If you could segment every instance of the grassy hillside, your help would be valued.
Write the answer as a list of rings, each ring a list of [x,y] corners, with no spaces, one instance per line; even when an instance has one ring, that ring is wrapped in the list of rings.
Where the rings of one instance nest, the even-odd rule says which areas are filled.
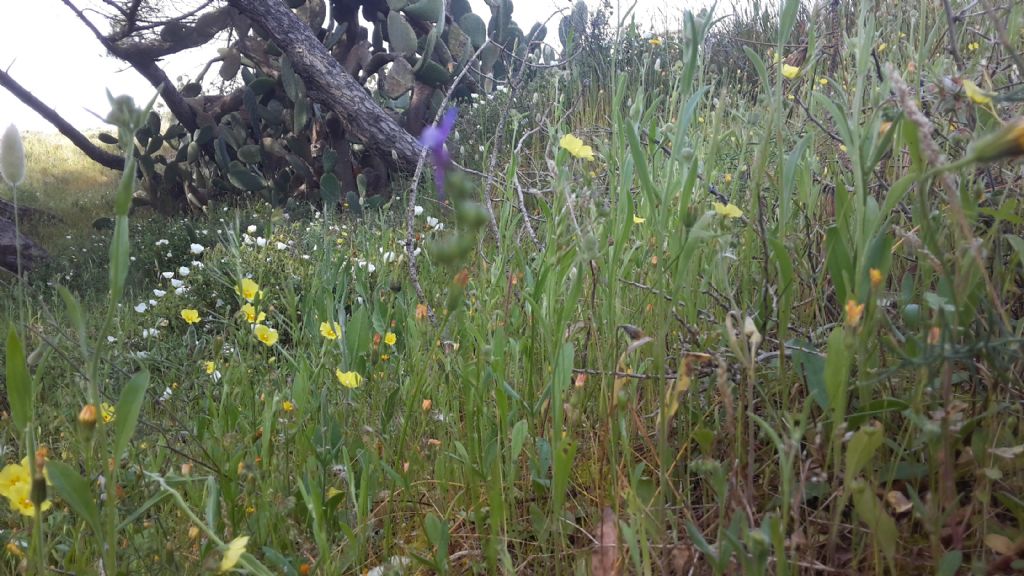
[[[538,71],[526,87],[462,105],[448,148],[472,172],[448,174],[449,204],[438,204],[428,174],[411,203],[406,182],[382,210],[283,212],[254,201],[212,204],[205,214],[173,218],[133,213],[124,240],[91,226],[134,186],[70,161],[67,170],[29,153],[29,201],[62,217],[53,262],[21,286],[7,279],[3,312],[14,328],[7,340],[3,491],[11,510],[0,506],[0,565],[4,570],[198,574],[232,568],[254,574],[550,573],[554,574],[1007,574],[1024,564],[1024,423],[1024,209],[1022,201],[1024,7],[953,2],[953,32],[940,0],[827,3],[814,9],[792,2],[688,16],[676,31],[619,26],[587,38],[584,51],[563,69]],[[25,480],[38,460],[50,479]]]

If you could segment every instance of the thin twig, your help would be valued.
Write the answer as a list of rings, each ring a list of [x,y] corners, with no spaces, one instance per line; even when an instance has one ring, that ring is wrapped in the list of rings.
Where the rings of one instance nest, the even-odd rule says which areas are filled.
[[[942,0],[948,23],[948,42],[950,52],[956,64],[958,72],[964,70],[964,63],[959,51],[957,44],[957,36],[956,17],[953,12],[951,7],[950,0]]]

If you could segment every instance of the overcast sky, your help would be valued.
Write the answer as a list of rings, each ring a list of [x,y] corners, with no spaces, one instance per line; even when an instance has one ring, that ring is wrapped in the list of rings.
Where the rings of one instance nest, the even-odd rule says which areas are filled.
[[[133,95],[140,103],[148,101],[154,91],[143,78],[119,61],[109,57],[91,34],[59,0],[2,0],[0,11],[0,65],[17,81],[79,128],[97,127],[102,124],[88,110],[104,115],[108,110],[106,89],[116,95],[125,93]],[[653,22],[677,21],[686,5],[703,5],[701,0],[637,0],[636,21],[646,28],[651,28]],[[52,130],[49,124],[0,87],[0,129],[13,122],[22,130]],[[570,0],[515,0],[513,16],[525,32],[537,21],[544,20],[557,9],[571,6]],[[180,74],[196,74],[213,51],[212,45],[167,59],[164,68],[173,81]],[[482,0],[471,0],[475,11],[487,18],[490,12]],[[556,26],[549,26],[549,39],[555,35]],[[598,0],[588,0],[593,11]],[[628,5],[625,0],[620,0],[624,10]]]

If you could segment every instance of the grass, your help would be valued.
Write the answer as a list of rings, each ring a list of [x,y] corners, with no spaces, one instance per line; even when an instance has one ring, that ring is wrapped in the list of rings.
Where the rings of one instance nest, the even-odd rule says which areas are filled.
[[[1019,161],[983,162],[978,141],[1022,113],[1007,68],[1010,56],[985,15],[969,15],[957,38],[970,77],[1004,97],[984,105],[956,89],[942,12],[925,2],[841,4],[850,32],[836,40],[841,58],[824,59],[827,17],[785,1],[770,23],[730,24],[729,35],[753,28],[758,44],[735,40],[746,59],[741,82],[688,39],[716,36],[717,20],[687,20],[681,32],[651,35],[620,27],[614,57],[532,79],[534,97],[511,98],[525,124],[501,136],[520,152],[505,155],[494,192],[499,238],[487,235],[478,179],[456,174],[448,182],[454,210],[428,203],[414,224],[425,303],[409,281],[402,209],[393,205],[359,218],[320,211],[303,219],[257,204],[213,205],[204,216],[126,218],[130,179],[91,197],[117,214],[114,246],[83,217],[67,230],[85,252],[56,252],[76,276],[38,271],[27,303],[6,297],[8,412],[1,439],[10,464],[46,445],[52,507],[34,518],[0,511],[1,566],[42,572],[45,565],[80,574],[216,572],[231,543],[247,546],[236,568],[259,574],[407,573],[789,574],[814,572],[984,574],[1022,562],[1021,410],[1024,254]],[[469,127],[493,123],[499,104],[463,108],[458,153],[467,164],[485,170],[491,143]],[[44,195],[56,214],[76,212],[71,191],[91,188],[84,171],[68,177],[64,196]],[[773,57],[806,40],[808,53],[794,79],[783,78]],[[1010,47],[1021,52],[1022,7],[1005,11]],[[558,143],[569,132],[594,149],[595,160],[579,159]],[[278,339],[256,331],[242,309],[247,303]],[[236,288],[245,277],[260,285],[251,302]],[[94,423],[83,407],[114,406]],[[900,100],[896,73],[917,90]],[[1004,137],[995,145],[1022,154],[1020,142]],[[929,153],[929,138],[958,166]],[[534,234],[525,232],[520,187]]]

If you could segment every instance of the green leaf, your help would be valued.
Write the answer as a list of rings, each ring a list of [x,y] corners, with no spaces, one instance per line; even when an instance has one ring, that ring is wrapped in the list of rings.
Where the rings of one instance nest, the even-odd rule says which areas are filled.
[[[428,513],[424,520],[424,529],[427,537],[430,543],[437,548],[435,556],[438,560],[446,560],[448,556],[447,551],[450,537],[448,525],[445,521],[433,513]]]
[[[761,86],[769,86],[768,75],[766,67],[760,56],[753,50],[749,47],[744,45],[743,49],[748,58],[752,62],[759,77]]]
[[[286,94],[294,103],[303,91],[301,86],[302,80],[298,77],[290,60],[287,56],[281,56],[281,69],[279,75]]]
[[[794,359],[807,383],[808,391],[817,404],[825,411],[830,409],[829,395],[825,382],[825,358],[818,354],[805,350],[814,350],[809,343],[797,341],[793,350]]]
[[[648,167],[647,152],[643,147],[640,141],[636,127],[630,120],[623,120],[622,127],[625,128],[631,154],[636,168],[637,174],[640,179],[641,188],[651,205],[651,208],[658,209],[661,205],[661,196],[658,190],[652,181]]]
[[[936,576],[956,576],[963,562],[963,553],[959,550],[953,550],[945,553],[939,561]]]
[[[796,21],[800,4],[800,0],[786,0],[782,7],[779,19],[779,28],[778,45],[782,46],[786,44],[788,40]]]
[[[115,434],[113,457],[117,460],[122,456],[137,426],[139,414],[149,382],[150,376],[149,371],[143,370],[132,377],[122,391],[116,409],[116,418],[114,422]]]
[[[406,7],[402,10],[409,16],[425,22],[438,23],[443,15],[444,5],[442,0],[420,0]]]
[[[851,489],[855,512],[859,520],[867,525],[876,545],[880,549],[891,566],[895,556],[898,537],[896,524],[884,509],[872,490],[862,480],[857,480],[852,483]]]
[[[1024,266],[1024,238],[1009,234],[1003,235],[1016,252],[1022,266]]]
[[[847,116],[833,101],[825,96],[819,91],[814,91],[812,96],[817,102],[828,110],[834,121],[839,132],[839,134],[845,145],[849,148],[849,152],[853,154],[853,146],[854,144],[853,137]]]
[[[130,263],[130,249],[128,215],[117,215],[115,219],[115,226],[109,250],[109,277],[111,302],[120,302],[126,280]]]
[[[229,166],[228,178],[231,184],[244,191],[256,191],[261,190],[266,187],[266,181],[259,175],[253,172],[238,161],[232,161]]]
[[[798,142],[789,155],[784,167],[782,186],[779,209],[779,237],[785,237],[787,228],[791,217],[792,199],[795,177],[798,166],[811,140],[811,135],[808,134]]]
[[[33,395],[31,383],[27,367],[23,345],[13,324],[10,324],[7,341],[6,364],[7,395],[11,411],[11,416],[19,435],[24,434],[31,420]]]
[[[388,14],[387,21],[387,26],[389,43],[393,53],[398,53],[407,56],[411,56],[416,53],[418,47],[418,43],[416,34],[412,27],[401,13],[393,10]]]
[[[449,82],[451,76],[447,69],[433,60],[424,58],[420,60],[414,75],[416,79],[423,83],[436,88],[440,88]]]
[[[257,164],[261,159],[261,146],[258,144],[247,144],[238,149],[237,154],[238,158],[244,162],[250,164]]]
[[[827,250],[826,263],[827,269],[835,287],[836,297],[841,304],[845,304],[847,300],[851,295],[852,289],[848,283],[854,274],[853,261],[848,248],[838,227],[833,225],[826,232],[826,244]]]
[[[525,443],[528,432],[528,427],[526,419],[522,419],[515,424],[511,433],[511,443],[510,460],[515,461],[519,456]]]
[[[824,381],[829,403],[834,412],[833,425],[837,425],[843,420],[846,408],[849,372],[849,360],[845,340],[845,326],[839,325],[831,334],[828,344],[828,354],[825,362]]]
[[[884,439],[884,429],[881,423],[875,422],[861,427],[852,437],[847,445],[845,471],[845,480],[848,485],[861,472],[877,451]]]
[[[293,132],[297,134],[302,131],[308,122],[310,110],[310,101],[303,91],[303,93],[298,99],[294,101],[293,120]]]
[[[65,304],[65,307],[72,326],[76,331],[80,348],[83,358],[88,357],[88,350],[86,326],[80,302],[66,287],[59,285],[58,292]]]
[[[151,497],[122,521],[118,525],[116,529],[116,533],[121,531],[146,513],[146,511],[166,498],[171,496],[171,492],[165,491],[162,490]]]
[[[57,493],[71,508],[77,514],[83,518],[97,536],[102,533],[98,507],[91,491],[89,482],[70,466],[60,461],[50,460],[46,465],[48,476]]]
[[[479,49],[487,40],[486,29],[486,25],[481,17],[472,13],[467,13],[458,20],[458,26],[471,39],[474,49]]]
[[[205,499],[206,505],[204,511],[204,515],[207,526],[216,532],[221,524],[220,519],[220,490],[216,475],[210,475],[207,479],[205,493]]]

